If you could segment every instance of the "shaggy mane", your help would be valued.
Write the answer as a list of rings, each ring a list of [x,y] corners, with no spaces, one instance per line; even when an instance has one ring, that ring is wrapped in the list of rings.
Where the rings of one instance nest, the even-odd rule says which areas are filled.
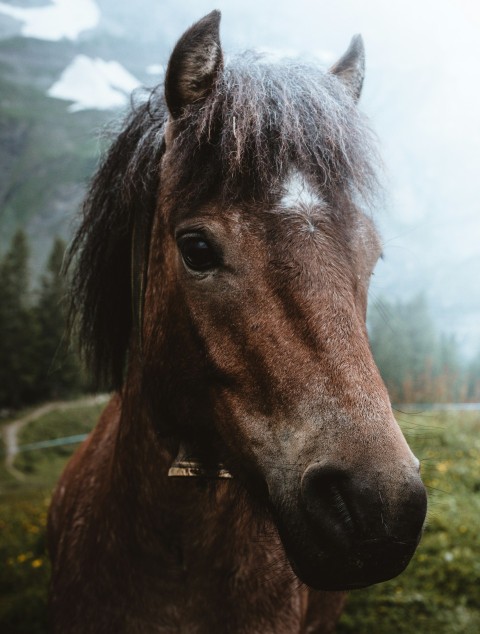
[[[175,140],[171,149],[176,171],[175,189],[179,203],[194,199],[198,204],[217,194],[225,203],[262,201],[268,204],[278,197],[281,186],[291,169],[295,168],[306,174],[328,201],[370,202],[376,190],[376,150],[370,131],[350,94],[337,77],[312,65],[290,60],[271,64],[258,55],[247,53],[232,60],[220,74],[212,92],[204,102],[188,106],[181,117],[175,121]],[[70,251],[72,270],[71,321],[77,324],[81,345],[100,383],[117,389],[121,386],[132,335],[132,235],[139,222],[148,238],[160,184],[159,165],[165,150],[164,133],[168,115],[161,86],[151,93],[148,102],[134,107],[94,178],[83,207],[83,217]]]

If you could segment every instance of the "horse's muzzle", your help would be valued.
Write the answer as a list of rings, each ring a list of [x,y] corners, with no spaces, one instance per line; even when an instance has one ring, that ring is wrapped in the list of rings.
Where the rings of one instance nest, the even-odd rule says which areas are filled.
[[[312,463],[304,472],[301,482],[301,505],[303,545],[299,544],[298,538],[291,540],[288,535],[284,542],[295,570],[300,578],[314,588],[325,590],[341,590],[362,587],[390,579],[398,575],[405,569],[414,553],[421,536],[427,505],[425,488],[416,469],[412,469],[401,477],[401,482],[385,483],[373,478],[361,477],[334,466],[322,463]]]

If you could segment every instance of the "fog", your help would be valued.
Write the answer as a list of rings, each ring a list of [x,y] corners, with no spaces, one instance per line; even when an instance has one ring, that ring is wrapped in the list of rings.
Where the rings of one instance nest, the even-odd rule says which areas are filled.
[[[384,259],[379,263],[372,285],[372,297],[406,298],[425,290],[441,330],[455,333],[466,354],[480,347],[480,223],[478,185],[480,146],[480,96],[478,62],[480,55],[480,4],[472,0],[408,0],[389,2],[377,0],[338,0],[334,2],[302,0],[291,2],[244,0],[240,3],[227,0],[186,2],[167,0],[138,0],[129,4],[109,0],[57,0],[47,6],[40,0],[18,0],[0,4],[0,13],[13,19],[6,26],[30,36],[48,39],[92,37],[93,31],[140,42],[151,56],[149,65],[165,64],[173,44],[187,26],[215,7],[222,11],[221,37],[226,51],[232,53],[245,48],[259,48],[280,54],[314,57],[327,66],[346,49],[353,33],[362,33],[367,51],[367,73],[361,103],[378,135],[385,166],[384,175],[385,194],[375,216],[384,240]],[[85,23],[81,29],[71,27],[76,15],[83,6]],[[40,26],[46,15],[41,13],[49,10],[47,30],[42,35]]]

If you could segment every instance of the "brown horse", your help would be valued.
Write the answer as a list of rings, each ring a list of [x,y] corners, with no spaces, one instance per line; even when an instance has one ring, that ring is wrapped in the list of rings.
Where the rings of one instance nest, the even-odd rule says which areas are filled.
[[[327,73],[297,61],[273,63],[249,53],[224,64],[219,38],[219,12],[213,12],[189,29],[178,42],[169,61],[164,87],[135,108],[94,179],[73,248],[73,312],[78,314],[80,335],[99,377],[110,380],[116,392],[94,431],[69,463],[54,496],[50,512],[49,539],[53,565],[51,600],[55,633],[94,633],[279,634],[332,632],[341,611],[346,591],[395,577],[408,565],[419,540],[427,506],[417,462],[396,424],[385,389],[370,353],[365,324],[368,282],[381,248],[372,222],[362,209],[375,188],[374,147],[357,105],[365,70],[362,38],[355,37],[347,52]]]

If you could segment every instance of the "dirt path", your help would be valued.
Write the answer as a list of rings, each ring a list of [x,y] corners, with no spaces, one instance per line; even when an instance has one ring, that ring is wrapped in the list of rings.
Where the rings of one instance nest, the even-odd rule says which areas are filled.
[[[18,438],[19,433],[25,426],[51,411],[58,410],[63,411],[74,408],[79,407],[105,403],[108,399],[108,395],[96,395],[72,401],[56,401],[45,404],[37,408],[24,417],[15,420],[3,426],[2,432],[5,445],[5,467],[15,478],[22,480],[26,477],[14,467],[14,460],[19,451]]]

